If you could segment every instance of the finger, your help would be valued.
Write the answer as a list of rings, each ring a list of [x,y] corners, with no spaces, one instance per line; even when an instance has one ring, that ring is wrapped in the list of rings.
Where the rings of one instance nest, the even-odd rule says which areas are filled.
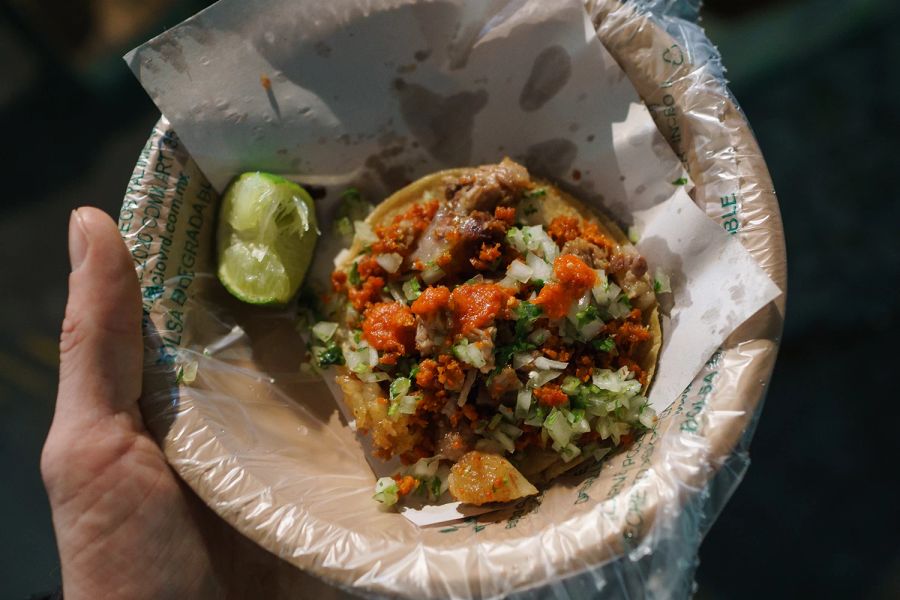
[[[97,420],[113,414],[125,412],[139,420],[137,401],[140,395],[143,347],[141,329],[141,302],[139,286],[131,258],[113,221],[103,212],[94,208],[80,208],[72,213],[69,226],[69,248],[72,271],[69,278],[69,296],[60,341],[60,378],[56,415],[70,423]]]

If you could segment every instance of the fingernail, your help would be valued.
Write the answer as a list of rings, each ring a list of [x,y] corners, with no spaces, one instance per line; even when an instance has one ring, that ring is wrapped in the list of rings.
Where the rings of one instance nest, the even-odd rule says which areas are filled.
[[[88,247],[88,239],[82,218],[77,209],[72,211],[70,218],[68,238],[69,238],[69,252],[71,268],[72,271],[77,270],[84,260],[86,256]]]

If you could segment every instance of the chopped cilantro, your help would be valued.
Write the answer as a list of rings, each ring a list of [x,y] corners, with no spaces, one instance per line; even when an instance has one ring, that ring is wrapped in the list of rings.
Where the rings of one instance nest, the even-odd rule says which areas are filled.
[[[598,319],[599,317],[599,312],[596,306],[591,304],[584,309],[576,313],[577,326],[580,328]]]
[[[415,277],[406,281],[402,286],[402,290],[406,299],[410,302],[415,301],[421,294],[421,287],[417,278]]]
[[[441,492],[442,482],[439,477],[434,477],[431,481],[430,487],[431,487],[430,491],[432,496],[436,498],[440,496]]]
[[[602,340],[594,340],[592,343],[594,348],[599,351],[604,352],[612,352],[615,348],[615,342],[613,337],[608,337]]]
[[[624,294],[619,297],[618,301],[622,304],[629,308],[633,307],[632,306],[631,302],[627,295]]]
[[[658,279],[654,279],[653,285],[654,291],[655,293],[659,293],[662,287],[661,283]]]
[[[341,349],[337,344],[331,344],[316,356],[319,366],[343,365],[346,363]]]
[[[350,187],[343,191],[341,195],[342,199],[350,201],[357,201],[361,200],[361,195],[358,189],[354,187]]]
[[[348,275],[348,280],[350,284],[356,286],[360,284],[361,280],[358,269],[358,265],[354,262]]]
[[[542,314],[542,307],[523,301],[518,304],[516,311],[517,318],[515,327],[516,337],[523,337],[530,329],[534,323]]]
[[[537,188],[525,192],[524,195],[527,198],[534,198],[544,196],[546,195],[546,188],[540,187],[542,188]]]
[[[415,380],[417,374],[420,370],[420,365],[418,364],[414,364],[412,368],[410,369],[409,374],[409,379],[411,380]]]
[[[682,186],[687,184],[688,182],[687,178],[683,177],[681,177],[672,182],[673,185],[678,186]]]
[[[536,348],[536,344],[521,340],[510,345],[506,345],[498,347],[496,353],[495,362],[496,366],[495,373],[497,373],[510,363],[514,354],[531,351]]]
[[[341,196],[341,200],[336,216],[335,227],[335,231],[341,235],[349,237],[353,235],[354,229],[353,223],[356,221],[363,221],[372,210],[372,205],[363,199],[358,189],[351,187],[342,192]]]

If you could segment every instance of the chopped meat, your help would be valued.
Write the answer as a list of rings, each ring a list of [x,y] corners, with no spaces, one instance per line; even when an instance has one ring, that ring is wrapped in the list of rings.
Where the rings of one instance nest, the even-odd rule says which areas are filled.
[[[489,393],[493,399],[498,399],[506,393],[521,390],[522,384],[513,368],[509,366],[505,366],[499,373],[490,378],[488,385],[488,389]]]
[[[581,235],[580,225],[580,220],[575,217],[558,216],[552,220],[547,229],[548,233],[557,244],[561,245],[576,239]]]
[[[430,359],[424,359],[419,365],[419,369],[415,377],[416,383],[421,389],[434,389],[438,387],[437,376],[437,361]]]
[[[460,211],[464,213],[476,210],[493,212],[499,204],[508,205],[515,201],[531,184],[530,176],[524,167],[506,158],[499,164],[480,167],[463,176],[450,179],[447,183],[446,198],[457,204]]]
[[[459,391],[462,387],[465,378],[465,374],[462,369],[461,364],[455,359],[447,355],[441,355],[438,359],[438,365],[437,369],[438,375],[438,381],[444,389],[452,391]]]
[[[582,238],[577,238],[569,240],[565,243],[562,249],[562,254],[571,254],[577,257],[590,266],[595,269],[606,269],[609,263],[609,255],[607,249],[596,245]]]
[[[422,318],[416,318],[416,332],[415,343],[416,349],[422,356],[429,356],[433,354],[435,346],[434,340],[429,334],[427,326]]]
[[[534,390],[534,395],[538,400],[540,404],[549,407],[556,407],[564,405],[568,402],[568,397],[561,389],[559,385],[553,384],[547,384]]]
[[[620,252],[615,254],[610,261],[609,268],[612,273],[621,277],[625,276],[627,272],[631,272],[635,277],[640,278],[647,272],[648,266],[645,258],[635,253],[630,253]]]
[[[477,258],[474,257],[470,259],[470,262],[477,270],[482,271],[490,269],[494,264],[502,255],[501,246],[499,242],[489,246],[487,243],[482,243],[480,252]]]
[[[405,256],[421,233],[426,230],[438,209],[438,201],[431,202],[414,204],[409,210],[395,217],[390,225],[378,226],[375,231],[380,240],[373,245],[374,254],[395,252]]]
[[[497,206],[494,212],[494,217],[505,222],[511,226],[515,223],[516,209],[515,207],[511,207]]]
[[[506,222],[496,218],[488,212],[474,211],[469,214],[461,214],[449,212],[443,206],[423,236],[417,248],[411,256],[413,261],[417,260],[425,264],[437,264],[446,274],[463,278],[475,271],[470,258],[479,256],[482,246],[490,247],[502,242],[505,238],[509,226]]]
[[[635,252],[618,252],[613,255],[608,268],[614,281],[625,291],[636,307],[645,310],[655,303],[655,296],[652,291],[647,273],[648,267],[646,260]]]

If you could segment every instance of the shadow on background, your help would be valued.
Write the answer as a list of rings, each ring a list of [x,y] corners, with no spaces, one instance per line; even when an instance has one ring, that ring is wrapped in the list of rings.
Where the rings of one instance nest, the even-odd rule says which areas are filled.
[[[698,598],[819,597],[900,598],[900,496],[894,460],[900,447],[895,429],[900,412],[891,380],[896,339],[900,338],[895,282],[900,272],[900,203],[895,199],[896,147],[900,125],[895,99],[900,96],[900,5],[894,0],[781,0],[775,1],[707,0],[704,25],[721,50],[734,91],[757,134],[782,204],[789,253],[790,291],[784,344],[751,452],[752,468],[701,547]],[[0,249],[4,295],[0,296],[0,467],[5,483],[0,490],[0,511],[5,523],[0,552],[0,596],[11,599],[54,588],[60,578],[48,507],[38,472],[39,452],[51,418],[56,383],[57,339],[67,291],[66,226],[72,208],[92,203],[116,215],[135,160],[159,114],[117,57],[131,46],[205,6],[204,0],[83,0],[75,1],[0,0],[0,52],[4,75],[0,88],[0,131],[4,132],[5,197],[0,206]],[[70,25],[56,30],[42,26],[49,21]]]

